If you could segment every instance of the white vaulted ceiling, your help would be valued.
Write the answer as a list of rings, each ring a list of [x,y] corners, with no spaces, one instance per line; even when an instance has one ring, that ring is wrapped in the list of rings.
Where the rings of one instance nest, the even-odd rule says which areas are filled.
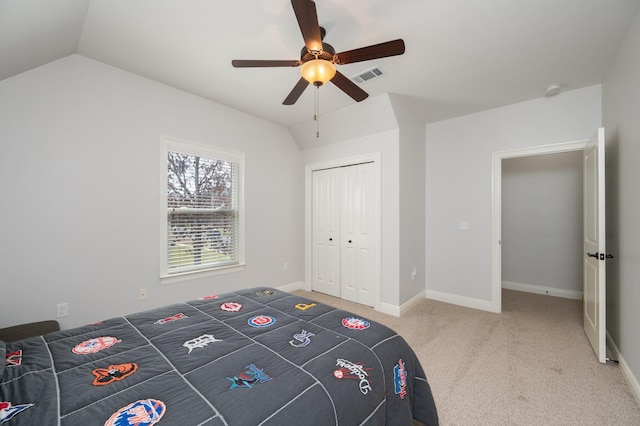
[[[339,70],[349,77],[375,66],[381,67],[387,75],[360,86],[373,97],[383,93],[402,95],[426,123],[543,96],[546,86],[557,84],[568,90],[601,83],[632,14],[640,2],[630,0],[316,0],[319,23],[328,30],[325,40],[339,52],[398,38],[405,39],[405,55],[339,66]],[[297,68],[232,68],[231,59],[298,59],[304,43],[289,0],[222,1],[204,0],[0,0],[0,80],[74,53],[126,70],[289,127],[310,119],[313,111],[313,89],[308,87],[295,105],[285,106],[281,103],[300,77]],[[320,88],[320,110],[325,113],[351,105],[355,102],[332,84]]]

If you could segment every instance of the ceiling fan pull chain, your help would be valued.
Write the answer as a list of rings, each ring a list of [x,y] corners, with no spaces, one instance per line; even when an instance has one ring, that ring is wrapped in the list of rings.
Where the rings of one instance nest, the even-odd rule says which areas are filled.
[[[316,137],[319,138],[319,87],[321,86],[315,86],[315,107],[314,120],[316,123]]]

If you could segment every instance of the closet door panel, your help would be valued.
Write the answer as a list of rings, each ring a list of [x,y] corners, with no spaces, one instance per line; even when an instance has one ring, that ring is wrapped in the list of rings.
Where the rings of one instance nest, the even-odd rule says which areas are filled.
[[[341,239],[342,243],[341,248],[341,297],[347,300],[357,302],[358,298],[358,247],[357,237],[358,235],[358,224],[359,186],[357,170],[358,166],[342,167],[341,186]]]
[[[375,276],[373,272],[377,266],[375,259],[375,227],[374,220],[375,190],[375,182],[372,164],[364,164],[357,166],[356,170],[357,176],[357,205],[355,209],[357,229],[355,242],[357,240],[357,275],[358,279],[357,286],[357,302],[373,307],[374,301],[373,289]]]
[[[313,193],[312,212],[312,285],[313,290],[340,297],[340,211],[340,170],[330,169],[326,170],[313,172],[313,182],[312,189]]]

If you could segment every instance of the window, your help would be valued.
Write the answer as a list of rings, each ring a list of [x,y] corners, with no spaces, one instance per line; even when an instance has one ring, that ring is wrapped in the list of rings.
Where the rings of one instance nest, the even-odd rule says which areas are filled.
[[[242,201],[241,186],[243,162],[243,154],[203,147],[163,138],[163,240],[161,276],[167,277],[203,271],[210,271],[244,264],[242,245]]]

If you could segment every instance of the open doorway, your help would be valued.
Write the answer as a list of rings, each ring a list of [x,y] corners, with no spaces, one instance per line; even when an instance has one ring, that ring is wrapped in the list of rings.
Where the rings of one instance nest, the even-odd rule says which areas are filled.
[[[582,151],[588,146],[589,140],[578,141],[539,146],[535,147],[518,149],[507,151],[497,152],[493,154],[493,186],[492,190],[493,194],[492,229],[492,295],[491,310],[498,313],[502,311],[502,236],[502,172],[503,162],[509,159],[523,158],[542,155],[554,154],[558,154],[570,152]]]
[[[560,153],[554,153],[511,158],[502,160],[502,288],[507,289],[579,300],[583,298],[583,151],[569,151]]]
[[[588,140],[494,153],[493,159],[492,268],[492,309],[496,312],[502,312],[502,171],[503,161],[510,158],[525,157],[535,155],[583,150],[583,173],[584,191],[583,218],[584,222],[583,243],[583,320],[585,333],[600,363],[606,363],[606,259],[611,256],[606,254],[605,169],[605,153],[604,128],[600,127],[592,138]]]

